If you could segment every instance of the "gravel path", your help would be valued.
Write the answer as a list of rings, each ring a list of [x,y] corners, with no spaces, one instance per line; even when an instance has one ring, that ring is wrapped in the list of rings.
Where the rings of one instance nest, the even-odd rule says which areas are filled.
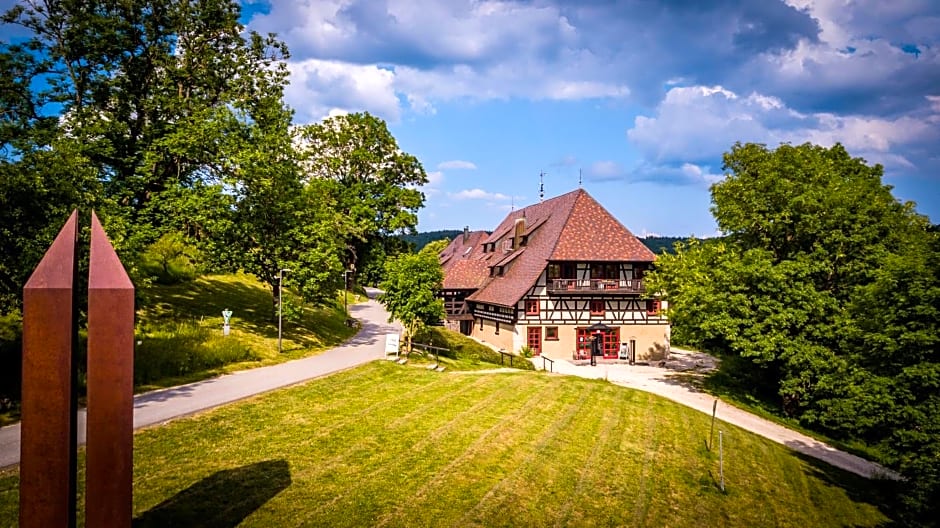
[[[357,366],[385,356],[384,349],[385,333],[400,332],[400,327],[387,323],[388,313],[374,299],[367,302],[349,306],[350,313],[362,323],[362,328],[353,338],[341,345],[318,355],[266,367],[241,371],[185,385],[140,394],[134,397],[134,428],[138,429],[157,424],[261,393],[288,386]],[[0,468],[18,464],[20,456],[20,425],[16,424],[0,428]],[[78,442],[83,445],[85,438],[85,412],[80,410],[78,418]],[[377,292],[369,290],[370,298]]]
[[[659,395],[704,413],[711,415],[715,397],[699,390],[694,380],[715,366],[714,359],[704,354],[673,348],[665,367],[621,364],[577,365],[568,361],[556,360],[553,367],[556,373],[594,379],[606,379],[613,383]],[[834,466],[867,478],[898,478],[897,474],[878,464],[834,448],[824,443],[735,407],[718,401],[717,418],[786,446],[796,451],[828,463]],[[535,358],[536,368],[542,369],[542,362]]]

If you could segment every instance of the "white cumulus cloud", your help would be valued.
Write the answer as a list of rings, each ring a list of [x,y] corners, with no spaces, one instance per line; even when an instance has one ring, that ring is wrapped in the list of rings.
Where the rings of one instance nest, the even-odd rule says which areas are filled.
[[[474,170],[478,168],[473,162],[462,160],[449,160],[440,163],[436,166],[440,170],[457,169],[470,170]]]
[[[478,188],[468,189],[454,193],[450,193],[449,196],[455,199],[462,200],[472,199],[475,200],[497,200],[502,201],[509,200],[511,197],[505,194],[488,192]]]

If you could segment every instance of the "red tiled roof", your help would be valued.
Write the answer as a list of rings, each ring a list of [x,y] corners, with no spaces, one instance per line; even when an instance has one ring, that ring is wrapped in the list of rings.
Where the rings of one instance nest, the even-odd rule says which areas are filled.
[[[485,231],[475,231],[462,235],[458,235],[439,255],[445,276],[443,287],[447,289],[475,289],[481,286],[489,274],[488,267],[489,255],[485,255],[482,250],[482,243],[490,234]]]
[[[516,219],[525,218],[526,247],[513,251],[516,255],[511,258],[498,243],[495,252],[480,255],[472,260],[491,266],[500,261],[507,265],[502,276],[491,277],[485,268],[478,290],[467,298],[472,301],[512,307],[528,292],[550,260],[652,262],[656,256],[584,190],[579,189],[510,213],[491,234],[475,245],[498,242],[513,235]],[[458,274],[455,263],[455,252],[459,250],[455,246],[455,251],[442,253],[442,260],[447,259],[445,266],[445,287],[448,287],[448,274],[454,269],[452,283],[468,284],[473,282],[457,276],[468,272],[461,270]],[[480,278],[479,269],[475,268],[473,278]],[[474,247],[472,254],[479,248]]]
[[[446,271],[443,284],[443,288],[447,290],[466,289],[476,289],[480,287],[489,275],[488,266],[486,260],[456,260]]]
[[[655,254],[586,192],[582,192],[578,197],[570,216],[559,237],[550,260],[571,261],[615,261],[654,262]]]

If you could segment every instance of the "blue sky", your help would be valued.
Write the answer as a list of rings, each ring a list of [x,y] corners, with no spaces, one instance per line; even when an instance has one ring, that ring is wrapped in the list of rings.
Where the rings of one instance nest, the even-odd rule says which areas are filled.
[[[721,156],[736,141],[844,144],[851,154],[885,166],[885,183],[894,185],[897,198],[916,201],[920,212],[940,223],[940,4],[934,0],[763,0],[576,2],[530,1],[316,0],[255,0],[245,3],[245,21],[252,30],[275,33],[290,46],[292,79],[287,96],[299,122],[313,122],[341,112],[368,111],[386,120],[402,149],[419,157],[429,175],[426,206],[419,214],[419,230],[494,228],[509,209],[538,201],[539,173],[543,171],[546,198],[576,189],[581,171],[583,186],[637,235],[714,235],[708,186],[722,177]]]

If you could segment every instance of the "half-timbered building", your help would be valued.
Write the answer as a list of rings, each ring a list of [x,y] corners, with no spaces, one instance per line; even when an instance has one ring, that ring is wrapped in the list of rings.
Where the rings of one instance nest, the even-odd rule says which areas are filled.
[[[644,361],[660,359],[669,351],[669,323],[663,315],[661,302],[645,292],[644,274],[655,260],[655,255],[625,227],[585,191],[580,189],[510,213],[493,232],[466,232],[453,241],[440,255],[445,276],[443,292],[449,327],[501,348],[517,351],[527,345],[534,353],[553,358],[588,359],[594,335],[600,339],[602,356],[607,359],[628,358]]]

